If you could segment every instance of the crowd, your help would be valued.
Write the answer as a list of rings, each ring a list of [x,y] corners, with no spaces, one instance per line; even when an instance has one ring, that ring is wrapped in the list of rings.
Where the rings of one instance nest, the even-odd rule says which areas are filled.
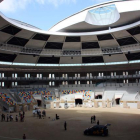
[[[38,116],[40,120],[42,117],[46,117],[46,111],[44,110],[43,109],[42,113],[40,109],[37,109],[33,110],[33,112],[34,118],[37,114],[37,118]]]
[[[2,113],[1,116],[1,122],[4,122],[2,121],[6,122],[5,121],[7,122],[11,121],[10,122],[14,121],[14,118],[12,114],[9,115],[9,114],[6,115]],[[19,112],[19,116],[17,115],[15,116],[15,120],[17,123],[20,119],[21,122],[24,122],[25,114],[24,110],[23,113]]]

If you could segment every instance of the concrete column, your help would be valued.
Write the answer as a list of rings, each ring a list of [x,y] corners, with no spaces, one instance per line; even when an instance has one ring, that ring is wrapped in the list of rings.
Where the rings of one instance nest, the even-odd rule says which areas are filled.
[[[98,101],[94,101],[94,107],[97,108],[98,108]]]
[[[54,102],[51,102],[51,104],[50,108],[53,109],[54,109]]]
[[[2,107],[0,105],[0,114],[2,114]]]
[[[19,112],[20,110],[19,105],[16,105],[15,108],[15,112]]]
[[[123,108],[127,108],[127,101],[123,101]]]
[[[27,112],[27,105],[23,105],[23,111],[26,112]]]
[[[56,108],[59,108],[59,102],[56,102]]]
[[[137,109],[140,109],[140,101],[138,101],[137,104]]]
[[[102,107],[105,108],[106,108],[106,102],[104,101],[102,101]]]
[[[111,108],[111,101],[110,103],[109,99],[107,99],[107,108]]]
[[[33,110],[33,106],[32,102],[29,106],[29,110],[32,111]]]

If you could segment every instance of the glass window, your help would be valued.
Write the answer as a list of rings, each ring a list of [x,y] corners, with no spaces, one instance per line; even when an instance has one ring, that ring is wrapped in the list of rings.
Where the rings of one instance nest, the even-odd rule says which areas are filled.
[[[52,74],[52,78],[55,78],[55,74]]]
[[[51,74],[49,74],[49,78],[51,78]]]
[[[53,80],[52,85],[53,86],[55,86],[55,82]]]
[[[65,82],[63,80],[62,85],[65,85]]]
[[[92,73],[90,73],[90,77],[92,77]]]
[[[127,78],[126,83],[129,83],[129,80]]]
[[[80,78],[80,74],[78,74],[78,78]]]
[[[68,85],[68,81],[66,81],[66,85]]]
[[[30,74],[28,74],[28,78],[30,78]]]
[[[15,82],[15,86],[19,85],[17,84],[19,83]]]
[[[26,79],[28,77],[26,73],[25,76]]]
[[[4,73],[0,73],[0,77],[4,78],[2,77],[4,77]]]
[[[4,81],[3,83],[2,81],[2,87],[6,86],[5,85]]]
[[[49,86],[53,85],[51,84],[53,83],[49,82]]]

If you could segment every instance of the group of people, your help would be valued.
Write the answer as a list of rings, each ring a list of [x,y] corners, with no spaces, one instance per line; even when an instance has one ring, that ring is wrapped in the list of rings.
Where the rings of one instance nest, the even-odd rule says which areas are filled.
[[[9,115],[8,113],[6,117],[6,115],[2,113],[1,116],[1,120],[2,122],[5,121],[9,122],[10,120],[10,122],[14,120],[13,115],[11,114]],[[23,122],[24,120],[25,114],[24,110],[23,113],[19,112],[20,121]],[[18,115],[16,115],[15,120],[17,123],[19,119],[18,120]]]
[[[1,120],[2,122],[5,121],[9,122],[10,121],[8,120],[13,121],[13,116],[8,114],[7,115],[6,117],[5,114],[2,114],[1,116]]]
[[[24,122],[25,114],[24,110],[23,113],[19,112],[20,121],[23,122]],[[18,116],[16,114],[16,120],[18,123]]]
[[[37,118],[38,116],[40,120],[41,118],[46,116],[46,111],[44,110],[43,109],[42,113],[40,109],[37,109],[33,110],[34,117],[37,113]]]
[[[95,116],[91,116],[91,123],[92,123],[96,122],[96,116],[94,115]],[[98,125],[99,125],[99,121],[98,119],[97,124]]]

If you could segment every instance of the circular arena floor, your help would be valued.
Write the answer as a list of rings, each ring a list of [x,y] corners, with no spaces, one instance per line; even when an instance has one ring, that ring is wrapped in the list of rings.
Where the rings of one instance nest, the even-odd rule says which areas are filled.
[[[63,109],[46,109],[47,117],[43,119],[38,119],[37,117],[33,117],[32,112],[26,112],[25,117],[25,122],[0,122],[0,140],[7,140],[22,139],[22,135],[25,133],[27,137],[27,139],[40,140],[94,140],[92,139],[100,140],[104,139],[109,140],[138,140],[140,137],[140,110],[136,109],[125,109],[117,107],[112,107],[114,108],[85,108]],[[108,123],[112,125],[108,127],[109,131],[109,136],[105,137],[99,136],[87,136],[83,135],[83,131],[87,128],[92,126],[96,123],[91,124],[90,119],[92,115],[96,115],[97,120],[99,120],[101,125],[102,124],[107,124]],[[56,120],[52,121],[55,117],[55,113],[56,114],[60,117],[60,120]],[[67,131],[64,130],[64,121],[68,122],[67,123]],[[14,119],[16,114],[17,113],[13,113]],[[10,138],[5,138],[8,137]]]

